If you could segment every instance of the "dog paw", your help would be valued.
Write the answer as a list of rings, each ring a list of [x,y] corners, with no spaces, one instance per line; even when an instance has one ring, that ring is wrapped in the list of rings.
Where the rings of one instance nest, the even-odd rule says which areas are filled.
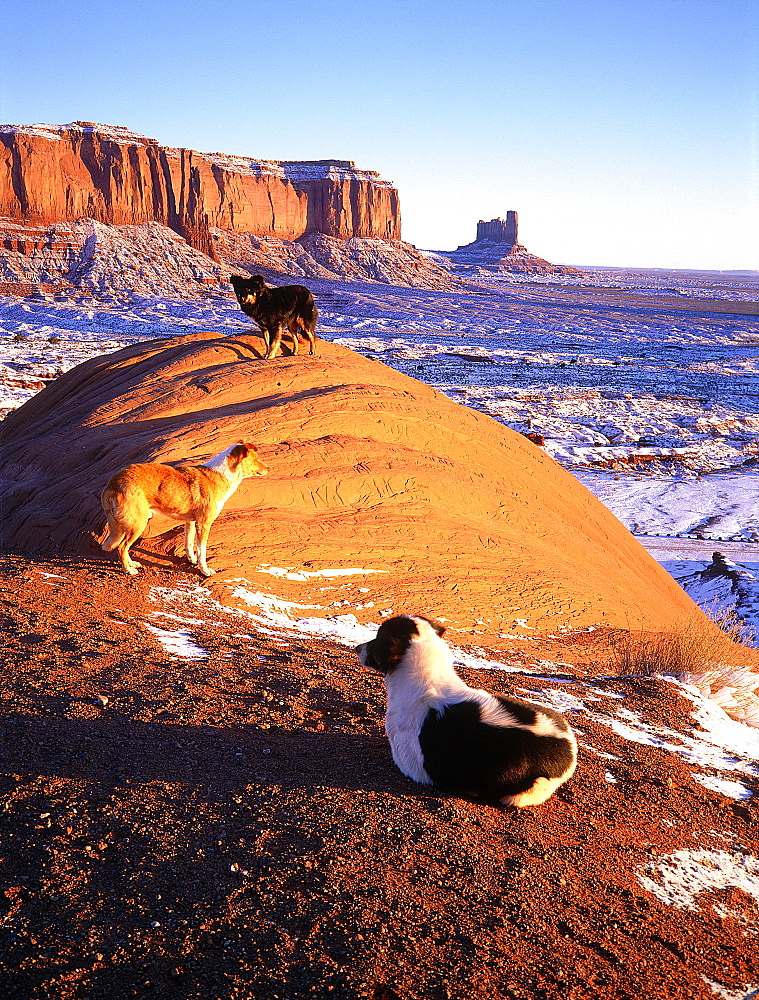
[[[201,572],[204,577],[207,577],[215,574],[215,570],[209,567],[201,567]]]

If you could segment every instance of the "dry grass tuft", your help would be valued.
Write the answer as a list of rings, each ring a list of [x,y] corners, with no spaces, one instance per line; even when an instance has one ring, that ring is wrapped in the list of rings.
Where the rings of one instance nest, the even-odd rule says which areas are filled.
[[[733,719],[759,728],[759,673],[749,667],[732,665],[724,662],[731,655],[725,638],[738,647],[752,646],[754,637],[751,628],[730,609],[706,609],[707,615],[718,629],[711,629],[701,620],[694,620],[669,633],[628,633],[616,638],[611,646],[611,663],[617,674],[627,676],[671,676],[698,689],[703,696],[715,702]]]
[[[737,644],[751,647],[755,646],[754,633],[750,625],[743,619],[739,617],[734,607],[724,608],[713,604],[704,608],[704,612],[731,641]]]
[[[715,641],[713,637],[701,634],[694,629],[683,628],[675,632],[658,634],[630,633],[616,639],[612,647],[611,662],[616,673],[625,676],[679,675],[684,672],[693,672],[702,670],[716,662],[714,651]]]
[[[706,616],[718,627],[719,633],[705,625],[702,620],[695,619],[668,633],[626,633],[616,638],[612,645],[611,662],[617,673],[626,676],[678,675],[701,672],[725,661],[729,654],[724,638],[739,646],[752,647],[753,631],[737,614],[734,609],[714,605],[703,609]]]

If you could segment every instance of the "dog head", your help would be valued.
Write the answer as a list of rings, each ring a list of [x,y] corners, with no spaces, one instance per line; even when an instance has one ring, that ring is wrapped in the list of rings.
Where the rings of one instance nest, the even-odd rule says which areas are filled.
[[[255,304],[257,298],[261,291],[265,286],[265,282],[263,276],[257,275],[248,278],[237,275],[231,275],[230,280],[236,295],[238,301],[241,306]]]
[[[413,642],[423,642],[433,637],[438,638],[444,634],[445,628],[435,621],[423,616],[412,616],[400,615],[387,620],[380,625],[377,635],[374,639],[355,648],[360,663],[387,675],[396,668]]]
[[[267,466],[258,458],[256,446],[251,443],[238,443],[229,450],[226,460],[231,473],[242,474],[242,478],[257,476],[266,476],[269,470]]]

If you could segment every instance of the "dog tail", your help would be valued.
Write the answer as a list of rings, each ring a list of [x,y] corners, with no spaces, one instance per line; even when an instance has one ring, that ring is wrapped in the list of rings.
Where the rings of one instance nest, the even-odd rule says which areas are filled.
[[[314,334],[318,319],[318,310],[314,301],[313,296],[311,296],[309,301],[306,304],[303,311],[303,317],[304,327],[309,334]]]
[[[103,551],[113,551],[125,538],[125,530],[116,517],[116,511],[120,505],[116,491],[108,485],[101,495],[101,503],[107,519],[107,523],[101,535],[100,544]]]

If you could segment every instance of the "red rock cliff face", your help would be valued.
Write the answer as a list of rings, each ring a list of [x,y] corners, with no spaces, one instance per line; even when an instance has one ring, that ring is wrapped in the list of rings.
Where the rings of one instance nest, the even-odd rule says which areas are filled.
[[[342,239],[358,236],[400,241],[400,206],[397,190],[373,172],[357,170],[351,161],[315,161],[311,162],[281,162],[280,166],[295,188],[308,194],[308,230],[320,232]]]
[[[374,172],[358,170],[351,161],[279,162],[169,148],[122,128],[79,122],[63,126],[0,127],[0,216],[24,222],[62,222],[87,217],[118,226],[154,220],[175,229],[201,250],[209,251],[208,227],[293,239],[313,230],[344,239],[354,236],[400,239],[400,213],[397,191]]]

